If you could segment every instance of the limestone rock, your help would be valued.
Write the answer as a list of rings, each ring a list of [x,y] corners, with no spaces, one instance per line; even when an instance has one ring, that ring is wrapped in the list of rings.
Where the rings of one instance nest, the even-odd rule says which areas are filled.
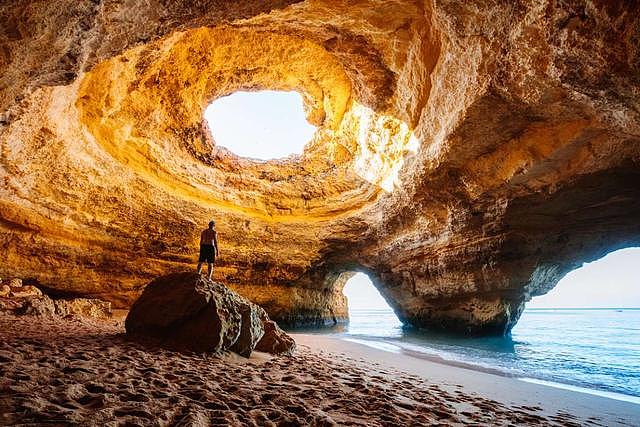
[[[258,306],[247,301],[246,303],[240,305],[241,323],[240,332],[236,341],[229,349],[234,352],[244,357],[249,357],[251,353],[259,342],[265,333],[265,327],[263,324],[262,316],[267,316],[263,309]]]
[[[32,294],[25,297],[19,298],[19,306],[14,309],[15,314],[22,315],[45,316],[55,316],[55,306],[52,299],[45,295],[41,295],[37,296]]]
[[[15,298],[20,298],[37,297],[44,296],[41,290],[34,286],[29,285],[25,286],[20,285],[17,289],[16,287],[11,287],[11,296]]]
[[[209,281],[195,273],[175,273],[155,279],[146,286],[141,296],[132,306],[125,323],[127,333],[134,336],[139,335],[151,336],[160,339],[163,344],[180,350],[185,349],[201,352],[216,352],[227,349],[236,341],[240,332],[241,316],[238,303],[234,303],[232,294],[222,286]]]
[[[0,288],[0,310],[14,315],[61,316],[66,316],[70,314],[101,319],[106,319],[111,317],[111,303],[97,299],[77,298],[58,300],[54,300],[42,292],[38,287],[31,285],[23,285],[22,280],[15,278],[4,282]]]
[[[257,344],[255,350],[273,354],[286,355],[290,355],[295,351],[296,345],[294,340],[280,328],[274,321],[267,320],[263,322],[264,328],[264,334]]]
[[[159,340],[161,344],[174,349],[201,352],[217,352],[229,350],[248,357],[264,333],[263,319],[269,319],[264,311],[224,286],[214,282],[196,273],[186,272],[170,274],[156,279],[149,283],[138,300],[133,305],[125,321],[126,332],[135,337],[151,337]]]
[[[0,290],[0,311],[16,315],[51,316],[55,315],[55,308],[52,299],[43,294],[41,290],[32,285],[23,286],[21,279],[12,279],[4,282]]]
[[[54,300],[55,313],[60,316],[75,315],[100,319],[108,319],[112,317],[111,303],[109,302],[96,299],[80,298],[75,298],[73,299],[58,299]]]
[[[37,287],[29,285],[23,286],[22,279],[14,278],[9,280],[4,281],[0,289],[0,311],[6,312],[11,314],[22,315],[51,316],[55,314],[55,310],[53,300],[41,292]]]
[[[21,279],[17,278],[13,278],[3,283],[13,288],[21,288],[23,285],[23,283]]]
[[[216,268],[216,279],[265,309],[273,320],[290,325],[327,325],[346,321],[349,313],[341,287],[354,271],[365,271],[404,323],[477,333],[506,334],[530,298],[548,292],[569,271],[614,249],[640,245],[640,15],[635,1],[411,1],[405,0],[196,2],[187,8],[184,1],[0,1],[0,236],[0,277],[29,277],[58,292],[108,300],[116,307],[130,307],[151,278],[194,267],[200,229],[216,218],[222,252]],[[204,123],[203,113],[209,102],[238,90],[295,90],[303,94],[306,116],[319,129],[300,155],[263,163],[239,157],[218,145]],[[229,341],[238,331],[225,331],[219,339]]]
[[[7,285],[4,285],[4,284],[0,286],[0,297],[6,297],[10,296],[11,292],[11,288]]]
[[[405,322],[416,326],[458,333],[471,336],[482,335],[506,335],[515,324],[524,309],[525,305],[523,298],[512,300],[499,297],[491,297],[485,298],[473,296],[465,299],[458,298],[451,302],[441,301],[435,306],[424,304],[417,315],[407,318],[402,318]]]

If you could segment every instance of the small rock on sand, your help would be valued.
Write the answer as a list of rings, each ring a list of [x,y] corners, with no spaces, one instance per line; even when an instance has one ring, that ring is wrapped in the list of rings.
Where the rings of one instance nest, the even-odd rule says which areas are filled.
[[[268,318],[264,320],[264,334],[261,340],[256,345],[255,350],[273,354],[286,355],[292,354],[296,347],[295,341],[278,326],[275,322],[270,320]]]
[[[55,313],[63,317],[71,314],[79,315],[85,317],[89,317],[101,319],[110,319],[112,316],[111,303],[97,299],[79,298],[75,298],[73,299],[66,299],[54,300]]]
[[[7,297],[9,296],[11,292],[11,288],[7,285],[2,285],[0,288],[0,297]]]
[[[18,278],[14,278],[9,280],[4,284],[8,284],[11,288],[19,288],[23,286],[23,283],[21,279]]]
[[[26,286],[21,286],[18,290],[12,289],[11,296],[17,298],[40,297],[44,294],[35,286],[28,285]],[[16,287],[11,287],[14,288]]]
[[[107,319],[111,317],[111,303],[97,299],[78,298],[61,300],[54,300],[42,292],[38,287],[30,285],[24,285],[21,279],[16,278],[7,280],[0,286],[0,312],[5,312],[16,315],[25,315],[48,316],[58,315],[63,317],[70,314],[76,314],[85,317],[90,317],[102,319]]]
[[[22,306],[17,310],[17,314],[25,315],[46,316],[51,316],[55,315],[55,307],[52,299],[45,295],[36,295],[30,294],[26,297],[22,298]]]

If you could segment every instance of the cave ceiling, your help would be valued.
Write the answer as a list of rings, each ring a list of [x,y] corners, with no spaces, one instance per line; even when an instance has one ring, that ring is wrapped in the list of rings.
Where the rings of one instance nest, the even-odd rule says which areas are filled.
[[[512,327],[530,297],[548,292],[565,273],[616,248],[640,244],[640,14],[634,2],[534,1],[307,1],[223,2],[123,1],[79,2],[62,0],[0,3],[0,276],[24,277],[62,295],[91,295],[127,307],[154,276],[194,268],[200,229],[215,218],[222,248],[214,278],[265,307],[272,317],[286,324],[324,324],[344,320],[348,314],[341,288],[353,271],[366,271],[402,320],[415,325],[481,333],[504,333]],[[215,143],[202,114],[212,100],[240,91],[291,90],[301,93],[307,120],[318,129],[302,154],[265,162],[242,158]]]

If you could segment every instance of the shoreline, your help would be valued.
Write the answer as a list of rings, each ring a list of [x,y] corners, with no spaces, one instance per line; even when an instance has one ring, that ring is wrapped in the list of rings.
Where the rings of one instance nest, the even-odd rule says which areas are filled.
[[[121,320],[100,321],[75,317],[66,319],[0,315],[0,424],[104,425],[108,424],[169,425],[305,425],[327,426],[344,425],[380,426],[424,425],[500,425],[627,426],[640,424],[640,407],[634,404],[574,392],[418,359],[402,353],[393,353],[332,337],[292,333],[299,347],[292,356],[275,356],[254,352],[248,359],[232,354],[179,353],[130,341],[125,334]]]
[[[640,397],[605,391],[604,390],[592,389],[584,387],[576,386],[569,384],[543,380],[527,377],[513,377],[521,381],[535,384],[539,384],[555,388],[602,397],[618,401],[621,401],[633,404],[640,405]]]
[[[637,359],[633,354],[638,342],[633,335],[625,338],[624,331],[638,331],[640,307],[593,307],[585,308],[545,307],[525,309],[521,321],[514,330],[513,334],[506,337],[463,337],[434,331],[422,330],[401,325],[392,310],[387,308],[365,309],[354,309],[350,313],[356,320],[354,324],[340,330],[300,329],[291,332],[317,334],[358,341],[391,352],[401,352],[438,363],[546,385],[610,398],[633,403],[640,404],[640,378],[634,375]],[[579,326],[575,327],[570,324],[575,321]],[[559,332],[568,328],[566,334]]]
[[[586,387],[576,383],[555,381],[511,373],[499,369],[463,361],[452,360],[439,355],[436,352],[430,353],[405,347],[401,344],[382,338],[357,336],[354,338],[347,336],[336,335],[331,337],[372,347],[376,349],[393,353],[401,354],[421,360],[425,360],[430,362],[477,372],[485,373],[498,376],[547,386],[611,399],[640,405],[640,396],[635,396],[617,392]]]
[[[586,423],[598,420],[606,425],[640,425],[640,404],[597,394],[569,388],[560,383],[556,384],[544,383],[517,376],[509,376],[502,372],[496,373],[468,364],[452,362],[439,357],[432,358],[426,354],[416,355],[397,346],[397,352],[382,348],[363,339],[346,337],[296,333],[291,334],[299,344],[308,346],[313,350],[358,357],[375,361],[385,367],[395,369],[431,380],[445,387],[456,387],[461,385],[465,391],[474,393],[512,407],[539,407],[545,415],[552,417],[554,413],[566,413],[578,416]]]

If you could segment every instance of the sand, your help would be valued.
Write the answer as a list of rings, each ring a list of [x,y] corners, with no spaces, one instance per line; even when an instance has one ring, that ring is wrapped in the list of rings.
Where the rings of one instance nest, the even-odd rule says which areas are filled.
[[[397,353],[381,350],[349,340],[317,335],[292,334],[299,346],[312,348],[324,355],[331,355],[374,370],[383,371],[401,372],[413,378],[417,377],[437,386],[440,389],[458,396],[461,390],[465,395],[480,396],[485,400],[502,407],[511,408],[517,415],[520,411],[528,414],[532,412],[545,419],[544,424],[578,425],[605,425],[640,426],[640,405],[589,394],[526,382],[517,379],[426,360],[424,356],[401,351]],[[448,402],[456,406],[465,400],[455,397]],[[370,345],[379,345],[373,341]]]
[[[416,359],[408,355],[388,353],[355,343],[320,336],[294,335],[300,346],[294,357],[277,357],[255,352],[249,360],[231,354],[218,356],[177,353],[128,341],[121,321],[0,316],[0,425],[183,425],[187,426],[224,425],[365,425],[369,426],[430,425],[588,425],[637,424],[640,406],[537,385]]]

